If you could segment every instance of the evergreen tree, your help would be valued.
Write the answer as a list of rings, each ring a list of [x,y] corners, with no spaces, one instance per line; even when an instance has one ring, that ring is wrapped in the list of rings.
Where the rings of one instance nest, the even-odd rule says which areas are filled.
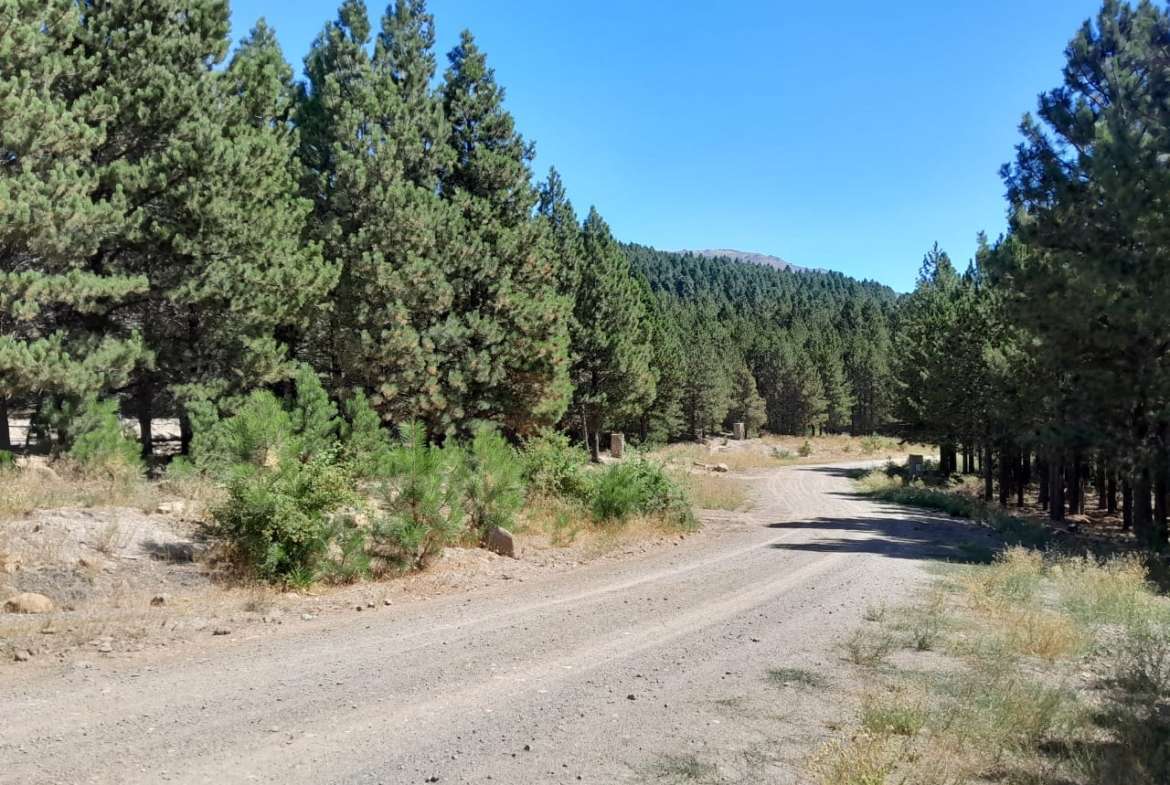
[[[598,433],[606,426],[637,413],[654,397],[655,381],[650,368],[650,348],[645,331],[645,317],[636,282],[631,276],[628,261],[599,214],[593,209],[584,223],[582,231],[582,261],[573,322],[571,378],[574,388],[569,425],[578,428],[594,459],[598,460]]]
[[[731,407],[728,418],[731,423],[743,422],[748,436],[757,435],[759,428],[767,421],[767,415],[765,401],[759,394],[754,376],[746,363],[742,361],[736,365],[732,380]]]
[[[126,214],[122,193],[102,191],[93,158],[106,139],[105,117],[112,109],[105,95],[78,95],[73,81],[95,79],[101,62],[78,47],[84,24],[81,8],[68,0],[13,0],[0,9],[0,176],[0,204],[5,217],[0,223],[0,449],[9,449],[8,401],[27,401],[28,396],[50,394],[78,399],[124,385],[133,369],[149,363],[149,355],[132,324],[111,325],[103,318],[113,307],[143,293],[148,283],[141,276],[125,275],[86,264],[103,242],[125,230]]]
[[[471,266],[462,273],[459,294],[472,329],[469,339],[469,407],[476,418],[497,420],[513,432],[523,434],[560,419],[571,396],[568,373],[568,318],[572,303],[556,291],[560,275],[546,224],[532,214],[538,200],[529,168],[534,148],[517,133],[513,118],[503,107],[504,92],[470,34],[464,30],[459,45],[451,51],[441,91],[453,160],[442,181],[442,190],[463,215],[476,243]]]

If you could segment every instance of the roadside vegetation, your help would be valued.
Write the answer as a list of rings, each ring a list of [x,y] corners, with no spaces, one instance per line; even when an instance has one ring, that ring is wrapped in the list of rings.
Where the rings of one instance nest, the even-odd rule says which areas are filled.
[[[563,528],[616,529],[636,517],[667,529],[687,530],[696,527],[688,483],[658,462],[638,456],[607,465],[590,465],[588,453],[557,432],[546,431],[513,447],[491,423],[478,425],[469,439],[449,439],[441,446],[429,441],[422,423],[407,422],[394,437],[362,396],[355,396],[339,411],[312,372],[304,368],[296,377],[295,395],[285,403],[268,391],[255,391],[229,416],[219,420],[209,411],[197,421],[189,457],[176,457],[156,481],[146,480],[135,442],[123,431],[110,405],[88,401],[68,423],[74,447],[53,461],[28,470],[5,464],[0,514],[17,515],[41,506],[132,504],[150,512],[167,493],[200,498],[210,535],[224,543],[242,576],[303,588],[319,581],[340,583],[424,569],[449,545],[486,545],[495,531],[548,525],[554,535]],[[71,490],[64,498],[53,496],[64,487]]]
[[[877,500],[922,508],[980,522],[992,528],[1008,543],[1038,547],[1048,542],[1050,533],[1047,527],[1033,519],[986,500],[978,494],[978,485],[970,478],[955,478],[938,473],[932,464],[925,464],[923,474],[912,478],[908,467],[890,462],[882,469],[859,472],[856,486],[859,492]]]
[[[860,628],[845,642],[843,656],[861,670],[857,682],[864,685],[854,723],[841,735],[824,746],[810,759],[810,773],[820,785],[861,785],[996,782],[1036,785],[1154,785],[1170,779],[1170,602],[1156,592],[1139,557],[1120,556],[1104,560],[1048,554],[1015,546],[1001,553],[990,565],[945,566],[921,604],[893,609]]]

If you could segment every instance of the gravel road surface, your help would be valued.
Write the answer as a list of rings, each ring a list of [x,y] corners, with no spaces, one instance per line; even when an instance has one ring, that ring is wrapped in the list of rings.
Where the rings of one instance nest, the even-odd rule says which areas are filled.
[[[854,497],[843,466],[787,468],[750,475],[756,491],[753,512],[708,515],[703,533],[628,560],[603,562],[482,591],[319,620],[264,638],[224,635],[199,646],[142,659],[67,663],[49,672],[9,668],[0,675],[0,783],[407,783],[609,783],[674,781],[690,769],[713,782],[801,782],[803,758],[832,732],[860,672],[843,662],[839,646],[873,602],[897,603],[925,579],[928,561],[957,555],[957,543],[980,536],[966,525]],[[766,672],[776,667],[799,667],[823,674],[829,687],[797,690],[769,683]]]

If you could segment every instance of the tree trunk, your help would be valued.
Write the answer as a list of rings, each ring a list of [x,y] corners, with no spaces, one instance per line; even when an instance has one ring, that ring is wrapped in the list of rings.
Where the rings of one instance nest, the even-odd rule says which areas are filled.
[[[1006,507],[1010,496],[1012,476],[1012,448],[1008,447],[1002,447],[999,456],[999,491],[998,498],[1000,507]]]
[[[1094,482],[1097,495],[1097,510],[1105,510],[1107,507],[1107,476],[1105,462],[1102,455],[1098,454],[1094,462]]]
[[[600,458],[596,441],[591,438],[587,413],[584,407],[582,407],[581,419],[582,431],[582,436],[585,444],[590,453],[590,458],[593,463],[600,463]]]
[[[1050,475],[1049,462],[1045,459],[1038,457],[1037,460],[1038,490],[1038,505],[1042,508],[1047,509],[1050,501]]]
[[[1049,470],[1049,518],[1054,521],[1063,521],[1065,516],[1065,498],[1064,467],[1062,462],[1052,461]]]
[[[139,426],[140,434],[141,454],[143,458],[149,458],[153,453],[153,434],[152,430],[153,412],[153,390],[149,382],[144,379],[137,383],[134,397],[136,414]]]
[[[601,451],[600,442],[600,430],[595,427],[593,435],[592,455],[594,462],[600,462],[600,455]]]
[[[1065,478],[1067,499],[1066,499],[1068,514],[1081,514],[1082,487],[1081,480],[1081,464],[1079,455],[1074,454],[1072,465],[1066,465]]]
[[[10,451],[12,447],[9,428],[9,419],[8,399],[0,395],[0,450]]]
[[[983,466],[984,488],[984,500],[990,502],[993,498],[993,465],[992,448],[989,442],[983,449]]]
[[[1152,544],[1152,521],[1151,494],[1152,486],[1150,469],[1146,466],[1138,472],[1134,486],[1134,497],[1133,529],[1139,541],[1147,545]]]
[[[185,410],[180,409],[179,415],[180,437],[180,454],[184,456],[189,456],[193,437],[193,429],[191,425],[190,419]]]
[[[1163,546],[1167,540],[1167,463],[1166,448],[1159,443],[1156,456],[1153,481],[1154,503],[1153,530],[1151,534],[1151,541],[1154,546]]]
[[[1115,514],[1118,509],[1117,501],[1118,483],[1117,471],[1116,467],[1111,465],[1107,471],[1106,496],[1106,511],[1110,514]]]
[[[1028,448],[1021,448],[1017,469],[1018,474],[1016,483],[1017,507],[1024,508],[1026,492],[1031,480],[1030,467],[1030,457]]]
[[[1128,531],[1132,530],[1134,521],[1134,496],[1133,485],[1128,474],[1122,481],[1123,522],[1123,531]]]

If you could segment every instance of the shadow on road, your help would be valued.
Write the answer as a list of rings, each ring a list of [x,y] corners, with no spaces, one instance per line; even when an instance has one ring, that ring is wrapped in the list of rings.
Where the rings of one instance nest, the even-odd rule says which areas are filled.
[[[775,523],[767,525],[774,529],[814,531],[818,533],[816,540],[809,542],[782,542],[771,545],[773,549],[793,551],[855,553],[870,553],[893,558],[947,561],[962,563],[988,563],[1002,546],[1002,541],[993,531],[972,521],[909,513],[904,508],[890,507],[881,510],[900,517],[863,516],[838,518],[824,517],[809,520]],[[832,532],[855,536],[831,537]]]
[[[854,480],[859,479],[873,470],[874,466],[860,467],[821,466],[817,467],[806,467],[801,470],[825,474],[830,476]]]

